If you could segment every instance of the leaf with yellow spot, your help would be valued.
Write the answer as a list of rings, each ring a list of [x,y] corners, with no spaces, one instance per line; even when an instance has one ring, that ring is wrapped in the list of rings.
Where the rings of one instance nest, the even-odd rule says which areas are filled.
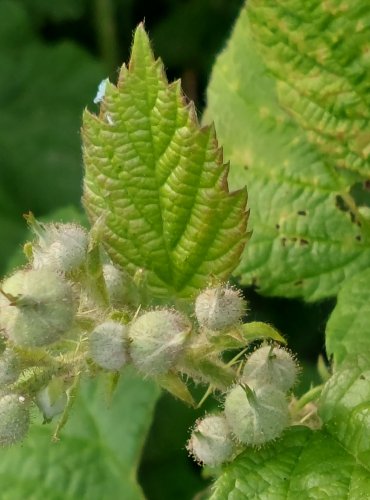
[[[292,0],[285,1],[251,0],[242,11],[227,47],[216,61],[208,90],[208,107],[205,117],[214,119],[218,136],[224,145],[227,156],[231,159],[230,184],[232,188],[247,184],[251,209],[250,223],[253,234],[235,274],[239,276],[242,284],[255,284],[262,294],[289,297],[300,297],[312,301],[335,295],[344,278],[368,267],[370,260],[370,239],[369,218],[359,204],[370,200],[361,183],[370,173],[367,161],[354,142],[368,147],[366,137],[370,137],[369,106],[364,104],[370,97],[367,59],[362,54],[368,29],[369,7],[359,0],[348,2],[349,8],[344,12],[344,1]],[[354,28],[361,19],[364,25],[355,37],[359,45],[354,44],[349,34],[350,26]],[[328,43],[333,32],[337,38],[338,51]],[[338,133],[345,124],[346,136],[335,138],[334,130]],[[321,107],[321,115],[312,104],[316,98]],[[328,12],[334,4],[339,8],[338,14]],[[357,201],[357,189],[364,201]],[[336,58],[343,62],[342,68]]]

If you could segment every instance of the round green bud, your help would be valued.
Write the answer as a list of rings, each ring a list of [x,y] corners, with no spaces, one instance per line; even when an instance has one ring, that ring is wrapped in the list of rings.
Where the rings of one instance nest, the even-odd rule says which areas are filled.
[[[8,385],[14,383],[19,377],[21,371],[20,362],[19,358],[13,350],[7,347],[4,352],[0,356],[0,387]]]
[[[268,442],[280,436],[283,431],[289,424],[289,418],[288,403],[284,393],[270,385],[264,385],[253,389],[247,386],[238,385],[230,390],[226,397],[224,411],[226,418],[232,432],[241,443],[252,446],[258,446]]]
[[[0,398],[0,446],[5,447],[19,442],[23,440],[27,433],[29,428],[29,419],[30,421],[29,409],[24,397],[16,394],[9,394]]]
[[[191,325],[188,319],[181,314],[175,311],[162,309],[158,309],[145,313],[134,320],[130,327],[129,333],[130,341],[130,354],[133,361],[138,370],[144,374],[149,375],[158,375],[166,373],[173,366],[183,350],[186,339],[191,330]]]
[[[248,384],[249,379],[257,379],[259,384],[264,385],[270,384],[285,392],[289,391],[293,386],[296,380],[298,373],[298,367],[292,355],[286,350],[280,347],[266,345],[255,350],[248,358],[244,367],[241,380]]]
[[[120,370],[124,364],[126,364],[128,360],[127,343],[127,327],[120,323],[112,321],[108,321],[97,326],[90,335],[89,340],[89,349],[90,355],[94,362],[104,369],[112,371]]]
[[[195,306],[195,313],[199,324],[203,327],[216,331],[223,330],[237,324],[245,313],[246,309],[246,303],[239,291],[229,287],[217,287],[204,290],[196,299]]]
[[[64,387],[64,383],[61,379],[57,378],[53,378],[49,384],[38,392],[36,396],[35,401],[37,405],[42,413],[46,422],[51,421],[53,417],[63,412],[66,406],[68,401],[68,397]]]
[[[235,449],[235,445],[231,437],[230,430],[228,425],[223,415],[211,415],[197,421],[187,445],[187,449],[192,456],[200,463],[211,467],[218,466],[231,459]]]
[[[32,265],[34,269],[40,269],[45,268],[64,273],[71,272],[81,267],[86,260],[86,256],[88,244],[88,232],[82,227],[75,224],[37,224],[38,241],[33,246],[32,252],[33,256],[33,261]]]
[[[2,288],[3,292],[0,296],[0,328],[4,330],[6,336],[16,345],[28,347],[36,347],[50,344],[60,339],[63,334],[71,328],[73,322],[75,310],[71,286],[59,275],[52,271],[45,269],[38,270],[20,270],[4,281]]]

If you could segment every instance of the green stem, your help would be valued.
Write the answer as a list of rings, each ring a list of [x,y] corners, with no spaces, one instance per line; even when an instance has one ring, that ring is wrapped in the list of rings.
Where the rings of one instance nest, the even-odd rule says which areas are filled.
[[[98,43],[101,56],[109,73],[110,74],[114,74],[119,64],[119,53],[115,20],[114,4],[113,4],[112,0],[95,0],[95,15],[97,38]]]
[[[314,400],[318,398],[322,391],[324,384],[323,384],[316,386],[311,389],[302,396],[297,402],[294,408],[298,411],[304,407],[305,405]]]

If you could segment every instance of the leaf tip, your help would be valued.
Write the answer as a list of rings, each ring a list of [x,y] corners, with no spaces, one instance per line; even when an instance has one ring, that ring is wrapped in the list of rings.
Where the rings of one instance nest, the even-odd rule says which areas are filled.
[[[148,59],[154,60],[154,56],[148,34],[145,29],[143,20],[136,28],[134,32],[132,46],[131,50],[130,67],[136,63],[146,63]]]

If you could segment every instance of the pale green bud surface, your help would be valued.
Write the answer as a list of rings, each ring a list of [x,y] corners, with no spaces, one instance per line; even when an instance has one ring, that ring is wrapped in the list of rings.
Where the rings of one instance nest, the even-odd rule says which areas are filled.
[[[111,371],[120,370],[124,364],[128,362],[127,341],[127,326],[120,323],[112,321],[109,322],[105,322],[97,326],[90,335],[89,340],[89,349],[90,355],[94,362],[101,367]]]
[[[0,398],[0,446],[5,447],[19,442],[23,440],[27,433],[29,428],[29,422],[30,418],[29,413],[29,409],[24,397],[16,394],[10,394]]]
[[[248,381],[254,379],[258,380],[260,384],[269,384],[273,385],[283,392],[289,391],[293,386],[297,378],[298,370],[297,364],[292,356],[287,350],[280,347],[266,345],[255,350],[248,358],[244,367],[242,377],[242,381],[248,384]]]
[[[129,332],[130,342],[130,354],[133,361],[138,370],[144,374],[149,375],[157,375],[166,373],[174,364],[182,352],[187,337],[191,330],[191,326],[189,320],[181,314],[175,311],[162,309],[148,312],[139,317],[131,324]]]
[[[239,385],[232,389],[227,395],[225,401],[224,412],[228,423],[232,432],[240,443],[252,446],[257,446],[262,445],[280,436],[283,431],[289,424],[289,419],[288,404],[284,393],[270,385],[264,385],[253,389]],[[257,384],[258,380],[253,382]]]
[[[195,304],[195,313],[199,324],[211,330],[217,331],[222,330],[237,324],[246,311],[246,303],[239,291],[229,287],[217,287],[204,290],[197,298]]]
[[[217,466],[229,460],[234,453],[235,445],[231,437],[230,429],[223,415],[211,415],[197,421],[190,438],[187,444],[187,448],[190,454],[199,462],[205,465],[211,466]]]
[[[114,307],[118,307],[126,304],[129,298],[128,295],[128,288],[129,286],[127,282],[128,278],[127,274],[121,271],[116,267],[112,264],[108,263],[103,265],[103,274],[109,298],[110,304]]]
[[[0,294],[0,326],[11,341],[20,346],[33,347],[47,345],[60,339],[72,326],[75,310],[71,286],[59,275],[52,271],[45,269],[38,270],[20,270],[3,282],[2,289],[7,295]]]
[[[8,348],[6,348],[4,352],[0,356],[0,387],[8,385],[14,383],[18,378],[20,374],[20,362],[18,357],[15,352]]]
[[[88,238],[87,231],[82,227],[75,224],[47,224],[39,226],[39,237],[37,242],[33,247],[33,268],[38,269],[47,268],[58,272],[69,273],[81,267],[85,261],[86,257],[88,242]]]

